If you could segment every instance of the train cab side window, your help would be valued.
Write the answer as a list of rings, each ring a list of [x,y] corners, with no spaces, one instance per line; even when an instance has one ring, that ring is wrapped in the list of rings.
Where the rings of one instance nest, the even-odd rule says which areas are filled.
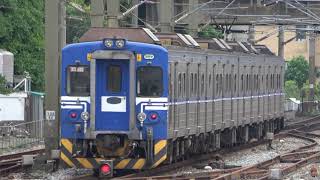
[[[204,94],[204,74],[202,74],[201,81],[201,96],[205,95]]]
[[[178,78],[178,89],[179,87],[178,92],[178,96],[176,97],[182,97],[182,86],[181,77],[181,73],[179,73]]]
[[[117,65],[109,65],[107,71],[107,87],[108,91],[113,92],[119,92],[121,91],[122,75],[121,67]]]
[[[211,79],[211,74],[209,74],[209,80],[208,81],[209,85],[209,89],[211,89],[211,82],[212,84]]]
[[[89,66],[68,66],[67,69],[67,87],[66,85],[67,94],[70,96],[89,96],[90,94],[90,70]]]
[[[163,73],[161,68],[160,67],[148,66],[142,66],[137,69],[137,96],[142,97],[158,97],[162,96],[163,90]]]
[[[197,97],[198,89],[198,75],[199,74],[195,73],[194,78],[195,82],[194,83],[194,89],[195,97]]]
[[[219,94],[219,76],[217,73],[216,78],[216,89],[215,94],[216,92],[215,96],[218,96]]]
[[[187,74],[183,73],[183,97],[186,97],[186,91],[187,87],[186,82],[186,75]]]
[[[194,84],[193,86],[193,83],[194,82],[193,79],[194,75],[193,77],[193,73],[191,73],[190,87],[191,91],[190,89],[190,96],[192,97],[194,89],[193,91]]]

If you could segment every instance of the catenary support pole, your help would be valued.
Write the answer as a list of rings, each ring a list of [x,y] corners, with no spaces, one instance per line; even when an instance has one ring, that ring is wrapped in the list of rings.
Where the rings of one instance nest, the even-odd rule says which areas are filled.
[[[172,23],[171,23],[173,15],[174,1],[170,0],[161,0],[160,3],[160,26],[161,32],[165,33],[169,33],[173,32],[174,28],[172,27]]]
[[[308,47],[309,55],[309,80],[310,90],[309,97],[309,101],[314,101],[314,93],[315,75],[315,51],[316,45],[315,40],[316,36],[315,33],[311,32],[310,31]],[[309,110],[311,110],[310,108]]]
[[[91,12],[90,16],[91,22],[91,27],[104,27],[104,13],[105,11],[104,0],[91,0]]]
[[[119,24],[118,17],[120,13],[120,1],[118,0],[106,0],[105,2],[107,6],[107,27],[110,28],[115,28],[119,27]]]
[[[46,115],[45,128],[45,145],[47,158],[51,158],[51,150],[58,149],[59,143],[60,131],[59,127],[60,123],[59,112],[59,101],[60,95],[59,91],[60,83],[59,79],[60,71],[59,71],[61,59],[61,49],[65,46],[66,40],[66,32],[65,19],[66,15],[65,8],[65,4],[64,0],[45,0],[45,14],[46,12],[45,21],[45,84],[45,89],[46,93],[45,104]]]
[[[283,59],[284,57],[284,45],[285,47],[284,40],[284,30],[283,26],[279,26],[278,37],[278,56],[282,57]]]
[[[194,37],[197,37],[198,34],[197,29],[198,31],[199,20],[196,13],[197,13],[196,11],[195,14],[194,14],[187,19],[188,27],[187,31],[188,33],[189,34]],[[189,0],[189,11],[191,11],[197,7],[199,2],[199,0]]]

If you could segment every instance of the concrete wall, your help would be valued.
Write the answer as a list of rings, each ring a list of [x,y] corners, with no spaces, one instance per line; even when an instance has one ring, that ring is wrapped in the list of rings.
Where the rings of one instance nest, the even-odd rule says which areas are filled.
[[[308,37],[307,35],[306,39],[297,41],[296,39],[290,42],[285,45],[285,52],[284,52],[286,61],[287,60],[291,60],[290,59],[296,56],[303,55],[307,60],[309,59],[308,46]],[[278,34],[276,34],[272,36],[258,43],[258,44],[262,44],[267,46],[268,47],[276,54],[278,54]],[[256,26],[255,29],[256,33],[255,38],[256,40],[269,33],[278,28],[276,27],[278,26]],[[316,40],[316,67],[320,67],[320,39],[319,36]],[[285,41],[295,36],[296,36],[296,32],[294,31],[285,31],[284,35]],[[290,26],[287,27],[290,28]],[[294,28],[294,26],[291,27]]]
[[[9,95],[1,95],[0,93],[0,122],[3,121],[24,121],[25,117],[25,99],[27,98],[27,94],[25,93],[13,93]]]

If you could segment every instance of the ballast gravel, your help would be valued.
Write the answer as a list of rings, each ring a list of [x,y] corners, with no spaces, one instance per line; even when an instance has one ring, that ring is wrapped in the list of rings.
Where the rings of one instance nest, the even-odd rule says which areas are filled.
[[[230,166],[247,166],[256,164],[273,158],[277,156],[291,151],[303,146],[310,144],[311,142],[302,139],[291,137],[284,137],[286,138],[277,139],[273,140],[272,145],[273,149],[269,149],[266,144],[256,146],[250,149],[241,150],[233,153],[224,154],[222,161],[224,161],[225,165]],[[212,172],[218,170],[216,169],[210,170],[198,169],[191,167],[186,167],[177,169],[174,175],[185,175],[183,176],[191,175],[194,173],[199,173]],[[169,173],[165,175],[173,174]]]

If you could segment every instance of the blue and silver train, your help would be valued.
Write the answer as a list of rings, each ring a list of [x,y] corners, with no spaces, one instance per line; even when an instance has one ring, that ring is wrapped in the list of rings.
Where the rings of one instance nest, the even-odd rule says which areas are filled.
[[[142,40],[138,42],[137,38],[122,32],[133,31],[128,29],[114,29],[100,39],[68,45],[62,50],[61,80],[61,160],[70,167],[87,168],[99,170],[100,175],[111,175],[114,170],[124,169],[137,170],[154,168],[165,163],[171,163],[187,158],[193,154],[210,152],[223,147],[230,147],[237,144],[248,142],[250,138],[262,138],[266,133],[280,130],[283,126],[284,117],[283,108],[283,88],[284,60],[274,55],[266,48],[262,46],[257,46],[214,39],[207,40],[201,39],[195,40],[189,36],[178,34],[153,34],[145,29],[133,29],[141,36],[149,41]]]

